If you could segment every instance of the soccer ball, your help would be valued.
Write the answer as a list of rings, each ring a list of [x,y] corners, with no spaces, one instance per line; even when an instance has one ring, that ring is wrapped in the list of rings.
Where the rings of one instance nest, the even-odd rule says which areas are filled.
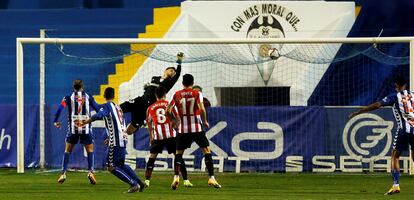
[[[259,46],[259,56],[263,57],[264,58],[269,58],[273,60],[277,60],[280,56],[279,50],[275,48],[273,48],[268,44],[264,44]]]
[[[268,50],[268,56],[273,60],[277,60],[280,56],[280,55],[279,51],[275,48],[272,48]]]

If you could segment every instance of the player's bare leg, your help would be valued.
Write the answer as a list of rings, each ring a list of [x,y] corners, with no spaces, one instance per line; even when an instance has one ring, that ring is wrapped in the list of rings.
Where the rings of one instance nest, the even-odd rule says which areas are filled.
[[[221,188],[221,186],[217,181],[214,176],[214,170],[212,157],[211,152],[209,147],[204,147],[206,148],[201,148],[204,155],[206,168],[207,168],[209,175],[208,185],[212,186],[216,188]]]
[[[149,187],[150,183],[150,179],[152,175],[152,173],[154,166],[155,161],[158,154],[156,153],[152,154],[150,154],[149,160],[148,160],[145,173],[146,179],[144,182],[146,187]],[[193,187],[193,184],[188,180],[187,173],[185,166],[184,160],[183,159],[181,160],[180,171],[184,180],[183,185],[186,187]]]
[[[394,149],[392,150],[391,163],[391,171],[393,179],[393,185],[390,190],[386,193],[383,195],[390,195],[398,193],[400,193],[399,181],[400,177],[400,166],[399,164],[400,152]]]
[[[137,129],[137,127],[136,127],[130,123],[130,125],[129,123],[125,132],[129,135],[131,135],[135,133]]]
[[[62,170],[60,175],[58,179],[58,183],[64,183],[66,179],[66,173],[68,168],[68,164],[71,152],[73,151],[74,144],[68,143],[66,141],[65,146],[65,150],[63,158],[62,166]]]
[[[171,185],[171,188],[174,190],[178,188],[179,184],[179,174],[182,162],[182,156],[184,152],[184,150],[177,150],[175,155],[174,168],[174,177],[173,181]]]
[[[157,157],[158,153],[151,153],[149,157],[149,159],[146,166],[146,173],[145,171],[146,180],[144,181],[145,185],[145,187],[149,187],[150,183],[150,179],[152,175],[152,172],[154,167],[155,161]]]
[[[87,176],[91,184],[95,185],[97,181],[94,175],[94,145],[92,144],[87,144],[89,145],[84,145],[85,149],[87,153],[88,165],[88,174]]]

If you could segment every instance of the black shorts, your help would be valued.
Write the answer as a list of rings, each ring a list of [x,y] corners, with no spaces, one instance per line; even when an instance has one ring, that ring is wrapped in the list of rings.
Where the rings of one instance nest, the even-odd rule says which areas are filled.
[[[169,139],[159,140],[154,140],[151,145],[150,149],[150,153],[162,153],[163,149],[166,148],[169,154],[175,154],[176,150],[176,139],[174,138],[167,138]]]
[[[65,141],[70,144],[77,144],[79,142],[84,145],[89,145],[94,143],[93,136],[91,133],[89,134],[68,134],[66,135],[66,139]]]
[[[184,150],[187,148],[191,147],[192,143],[195,142],[200,148],[204,148],[209,146],[209,142],[205,134],[205,132],[199,132],[197,133],[186,133],[182,134],[182,133],[177,134],[176,140],[177,144],[177,147],[176,145],[177,150]]]
[[[399,129],[396,134],[394,138],[393,149],[394,149],[401,153],[409,149],[409,145],[411,146],[411,150],[414,150],[414,135],[410,133],[405,132],[403,129]]]
[[[124,113],[131,113],[131,123],[135,128],[139,128],[144,125],[144,124],[146,117],[146,111],[150,104],[150,102],[141,97],[138,97],[132,100],[128,101],[127,101],[119,105]]]

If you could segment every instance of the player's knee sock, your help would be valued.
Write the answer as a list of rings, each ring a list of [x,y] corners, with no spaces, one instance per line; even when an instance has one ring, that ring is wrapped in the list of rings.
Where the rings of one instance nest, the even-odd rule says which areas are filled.
[[[214,170],[212,157],[211,153],[206,154],[204,155],[206,168],[207,168],[209,176],[212,177],[210,176],[214,176]]]
[[[122,169],[116,166],[115,166],[111,172],[114,175],[121,180],[128,184],[132,186],[137,184],[137,181],[132,178]]]
[[[181,162],[180,171],[182,175],[183,179],[184,180],[188,180],[188,176],[186,168],[184,159],[182,159]]]
[[[120,168],[123,170],[133,179],[139,183],[141,183],[141,180],[140,179],[135,172],[131,167],[127,165],[124,165]]]
[[[88,152],[87,155],[88,165],[88,169],[89,171],[93,171],[94,169],[94,152]]]
[[[400,176],[400,172],[397,170],[393,170],[391,171],[393,179],[393,184],[395,185],[399,185]]]
[[[62,168],[62,173],[66,173],[66,172],[68,168],[69,159],[71,154],[72,153],[67,152],[65,152],[63,157]]]
[[[146,171],[145,175],[147,180],[151,180],[150,179],[152,175],[153,167],[154,169],[155,159],[153,158],[149,158],[149,159],[146,166]]]
[[[180,170],[182,162],[182,154],[176,154],[175,156],[174,169],[174,173],[175,175],[179,175]]]

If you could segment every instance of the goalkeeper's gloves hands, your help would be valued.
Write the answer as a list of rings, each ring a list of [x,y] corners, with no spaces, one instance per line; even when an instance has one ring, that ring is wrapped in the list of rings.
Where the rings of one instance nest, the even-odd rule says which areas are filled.
[[[177,64],[181,64],[184,57],[184,53],[183,52],[179,52],[177,55],[177,62],[176,60]]]

